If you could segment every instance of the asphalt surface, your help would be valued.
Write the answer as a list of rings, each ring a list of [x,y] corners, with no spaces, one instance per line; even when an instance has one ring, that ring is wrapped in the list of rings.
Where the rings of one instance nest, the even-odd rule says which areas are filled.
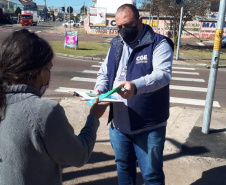
[[[170,107],[170,117],[168,121],[164,154],[164,170],[166,178],[166,185],[226,185],[226,180],[225,176],[226,172],[226,128],[225,124],[226,116],[226,111],[220,110],[213,110],[211,118],[210,130],[209,134],[203,134],[201,130],[203,122],[203,109],[196,109],[188,107],[175,107]],[[114,153],[111,147],[109,140],[107,121],[108,109],[100,120],[101,124],[98,130],[97,137],[97,141],[92,155],[88,163],[84,166],[80,168],[76,168],[71,166],[63,166],[63,185],[107,185],[117,185],[117,180],[116,167],[114,161]],[[53,99],[54,101],[58,101],[64,108],[69,121],[74,128],[75,134],[79,134],[85,122],[90,107],[84,102],[71,98]],[[137,168],[137,185],[144,185],[139,168]],[[175,62],[180,65],[190,65],[190,63],[186,62],[189,59],[183,59]],[[103,57],[96,56],[88,59],[93,60],[102,60]],[[64,56],[68,58],[73,56]],[[197,63],[191,65],[198,65]],[[95,38],[100,38],[99,36]]]

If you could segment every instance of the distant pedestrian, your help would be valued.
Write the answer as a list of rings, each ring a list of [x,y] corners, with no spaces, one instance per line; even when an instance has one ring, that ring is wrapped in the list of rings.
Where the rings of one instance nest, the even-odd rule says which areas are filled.
[[[0,185],[58,185],[62,184],[62,172],[61,165],[73,165],[77,167],[83,166],[88,161],[94,146],[96,138],[96,133],[99,126],[99,119],[104,112],[108,104],[98,104],[98,99],[96,99],[94,104],[91,108],[85,125],[78,136],[74,134],[74,130],[68,121],[63,109],[57,102],[41,98],[45,91],[49,85],[51,73],[53,53],[52,49],[46,41],[25,29],[14,32],[3,42],[0,55]]]
[[[112,125],[109,127],[110,139],[115,155],[115,160],[117,167],[119,185],[136,185],[136,162],[137,160],[145,183],[145,185],[164,185],[163,160],[163,153],[167,121],[169,114],[169,85],[171,78],[173,55],[173,44],[170,39],[154,32],[150,26],[142,24],[142,20],[136,7],[131,4],[124,4],[118,8],[115,18],[119,34],[120,35],[112,39],[110,48],[107,56],[98,73],[97,81],[95,87],[95,94],[103,93],[122,84],[123,88],[116,97],[124,102],[111,104],[110,109],[109,121]]]

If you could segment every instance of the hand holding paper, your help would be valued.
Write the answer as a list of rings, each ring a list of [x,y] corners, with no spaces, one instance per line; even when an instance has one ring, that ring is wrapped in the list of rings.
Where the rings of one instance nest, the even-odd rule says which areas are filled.
[[[104,94],[98,95],[99,99],[99,101],[100,101],[114,93],[120,90],[122,86],[121,85],[115,88],[110,91],[108,91],[108,92]],[[90,105],[90,106],[94,103],[95,99],[92,99],[86,102]]]
[[[132,81],[124,81],[121,83],[122,89],[123,87],[123,90],[119,90],[118,93],[121,97],[125,99],[129,99],[132,98],[133,95],[136,94],[136,90],[137,91],[135,83]]]

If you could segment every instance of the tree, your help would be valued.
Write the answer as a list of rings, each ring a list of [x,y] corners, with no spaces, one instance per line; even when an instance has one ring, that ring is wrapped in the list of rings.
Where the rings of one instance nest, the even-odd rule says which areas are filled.
[[[151,15],[154,16],[162,16],[167,17],[171,20],[171,24],[173,25],[170,25],[175,33],[175,35],[177,39],[179,25],[180,21],[181,5],[181,3],[177,5],[176,0],[144,0],[143,3],[142,7],[146,10],[150,11]],[[219,1],[220,0],[206,0],[204,3],[203,0],[183,0],[184,4],[182,30],[184,30],[184,27],[187,21],[193,20],[196,17],[204,17],[210,9],[211,5],[211,3]]]
[[[84,14],[87,15],[87,7],[86,6],[82,6],[80,10],[80,14]]]
[[[18,14],[21,14],[21,10],[18,6],[15,11],[15,15],[18,16]]]

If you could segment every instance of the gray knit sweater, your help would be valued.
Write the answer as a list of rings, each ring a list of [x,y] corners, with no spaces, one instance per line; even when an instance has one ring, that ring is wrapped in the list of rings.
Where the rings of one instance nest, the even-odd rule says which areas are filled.
[[[0,185],[58,185],[62,184],[61,175],[61,165],[73,165],[77,167],[83,166],[88,160],[93,149],[96,138],[96,132],[99,125],[99,120],[94,116],[88,115],[86,124],[78,136],[74,135],[74,131],[72,127],[69,123],[65,115],[63,108],[56,102],[49,100],[40,98],[40,93],[33,87],[25,85],[20,85],[16,86],[11,86],[7,88],[6,99],[7,97],[7,106],[5,118],[0,124]]]

